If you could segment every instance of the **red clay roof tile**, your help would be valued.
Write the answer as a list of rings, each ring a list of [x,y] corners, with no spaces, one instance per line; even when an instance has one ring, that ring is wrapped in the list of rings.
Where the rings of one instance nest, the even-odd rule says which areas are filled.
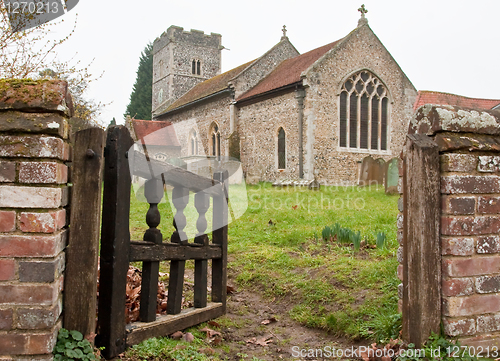
[[[262,80],[254,87],[242,95],[237,99],[238,101],[249,98],[253,96],[265,93],[297,82],[301,80],[301,73],[304,71],[326,53],[340,42],[341,39],[334,42],[312,50],[303,54],[297,56],[283,61],[266,77]]]
[[[466,97],[454,94],[430,91],[419,91],[417,99],[414,104],[414,111],[424,104],[449,105],[455,106],[459,106],[476,109],[491,109],[496,106],[500,104],[500,100],[489,99],[471,98]]]
[[[154,145],[178,147],[181,147],[171,122],[167,121],[159,121],[139,120],[133,119],[132,122],[134,130],[138,139],[142,142],[148,145]]]

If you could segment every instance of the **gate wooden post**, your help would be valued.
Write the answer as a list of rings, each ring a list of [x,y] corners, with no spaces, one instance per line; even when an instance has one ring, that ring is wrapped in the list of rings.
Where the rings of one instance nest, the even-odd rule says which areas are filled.
[[[64,328],[80,331],[84,335],[90,335],[95,332],[96,314],[97,270],[99,239],[99,229],[101,198],[102,169],[104,140],[104,130],[97,128],[89,128],[76,133],[72,169],[72,202],[70,218],[70,231],[66,257],[65,285],[64,290]]]
[[[218,197],[214,197],[213,204],[213,243],[221,246],[222,258],[212,260],[212,302],[221,302],[223,305],[223,310],[225,314],[226,308],[227,284],[227,235],[228,213],[228,190],[226,186],[228,178],[228,170],[214,173],[213,178],[223,184],[224,195]]]
[[[441,267],[440,222],[441,211],[440,194],[440,169],[438,145],[428,136],[421,134],[407,135],[406,155],[404,162],[403,186],[404,190],[403,272],[403,338],[407,341],[415,344],[419,349],[432,332],[439,333],[441,316]]]
[[[104,186],[103,199],[103,210],[101,236],[100,274],[99,297],[99,330],[96,342],[100,347],[104,347],[103,354],[105,358],[109,359],[116,356],[125,350],[126,342],[125,298],[130,244],[129,221],[131,182],[127,156],[127,152],[132,145],[133,141],[128,130],[123,126],[113,126],[108,129],[108,133],[105,152]]]

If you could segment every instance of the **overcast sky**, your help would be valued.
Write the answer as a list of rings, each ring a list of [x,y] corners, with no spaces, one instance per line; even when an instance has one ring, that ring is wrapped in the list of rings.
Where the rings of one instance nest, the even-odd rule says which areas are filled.
[[[85,63],[95,59],[90,70],[95,74],[104,73],[101,79],[93,84],[88,92],[88,97],[109,104],[100,117],[106,126],[113,117],[121,123],[134,84],[141,51],[171,25],[181,26],[186,30],[194,29],[222,34],[222,45],[231,50],[222,50],[222,72],[226,71],[262,55],[280,40],[282,26],[287,25],[289,41],[302,53],[344,37],[356,27],[360,14],[357,10],[363,0],[310,0],[294,1],[255,0],[251,2],[221,0],[133,1],[129,0],[115,1],[81,0],[73,10],[63,16],[66,24],[71,24],[78,13],[76,32],[59,51],[59,60],[77,59]],[[499,79],[500,41],[499,20],[500,0],[432,0],[407,1],[395,0],[364,0],[370,27],[380,39],[418,90],[433,90],[453,93],[471,97],[500,99]],[[68,30],[62,25],[57,29],[62,37]]]

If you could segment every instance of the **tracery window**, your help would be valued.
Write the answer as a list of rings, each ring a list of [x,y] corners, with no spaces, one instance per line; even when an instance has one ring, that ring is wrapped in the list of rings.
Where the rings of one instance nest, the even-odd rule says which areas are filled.
[[[367,70],[363,70],[349,77],[343,84],[340,95],[340,107],[339,116],[340,120],[339,139],[339,146],[352,149],[362,149],[380,151],[386,151],[388,147],[389,105],[388,92],[384,84],[373,74]]]
[[[281,126],[278,131],[278,169],[285,169],[286,167],[286,135],[284,130]]]
[[[211,154],[214,156],[220,156],[221,154],[221,148],[220,150],[221,144],[221,136],[219,128],[217,124],[212,122],[210,134]]]

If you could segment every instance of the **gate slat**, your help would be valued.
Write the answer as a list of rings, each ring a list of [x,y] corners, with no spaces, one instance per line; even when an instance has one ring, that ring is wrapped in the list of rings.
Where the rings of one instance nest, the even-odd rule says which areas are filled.
[[[194,326],[201,323],[215,318],[224,315],[223,305],[220,303],[208,303],[206,308],[193,308],[182,310],[181,313],[174,315],[159,315],[156,321],[149,323],[137,322],[127,326],[127,345],[128,347],[139,343],[151,337],[157,337],[161,335],[169,335],[179,330]]]
[[[128,130],[123,126],[111,126],[108,131],[105,154],[104,184],[101,238],[99,306],[98,310],[99,318],[99,330],[96,342],[99,347],[104,347],[103,356],[108,359],[116,356],[125,350],[126,343],[125,318],[125,300],[130,240],[129,223],[131,181],[126,153],[133,143]]]
[[[104,140],[104,130],[97,128],[89,128],[76,133],[72,169],[73,167],[72,180],[73,184],[72,191],[71,225],[66,256],[64,311],[64,328],[80,331],[84,335],[89,335],[95,332],[95,319],[97,282],[97,271],[101,198],[102,169]]]

